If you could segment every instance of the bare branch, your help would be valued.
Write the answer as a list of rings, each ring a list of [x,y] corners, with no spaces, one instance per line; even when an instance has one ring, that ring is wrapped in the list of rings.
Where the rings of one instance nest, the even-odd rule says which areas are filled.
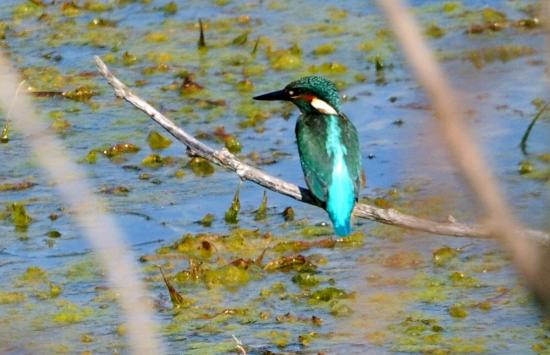
[[[384,11],[419,81],[431,99],[438,119],[438,126],[443,139],[454,159],[455,163],[477,198],[487,215],[487,229],[491,235],[498,237],[511,253],[515,263],[526,279],[530,287],[546,300],[550,301],[550,282],[542,263],[545,258],[542,254],[544,250],[529,240],[518,236],[525,233],[522,225],[516,219],[482,157],[481,151],[472,136],[457,102],[456,97],[446,77],[427,44],[422,37],[419,27],[407,7],[398,0],[378,0],[378,4]]]
[[[103,61],[97,55],[95,58],[98,69],[115,91],[116,96],[125,100],[148,115],[177,139],[184,144],[194,153],[214,163],[238,174],[241,179],[253,182],[272,191],[283,194],[301,202],[317,205],[308,189],[300,187],[273,176],[240,161],[232,154],[225,149],[216,150],[199,141],[174,123],[145,101],[133,93],[117,78],[111,73]],[[469,225],[447,222],[441,223],[423,219],[401,213],[393,209],[383,209],[365,204],[357,204],[354,210],[354,216],[390,225],[436,234],[454,236],[480,238],[487,238],[491,237],[487,228],[479,225]],[[527,236],[550,246],[550,235],[540,231],[531,230],[524,232]]]

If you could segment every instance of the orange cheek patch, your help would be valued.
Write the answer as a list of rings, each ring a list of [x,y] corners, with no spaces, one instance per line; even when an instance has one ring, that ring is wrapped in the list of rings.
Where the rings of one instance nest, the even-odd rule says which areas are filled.
[[[308,102],[310,102],[316,98],[316,97],[317,96],[308,94],[304,94],[299,97]]]

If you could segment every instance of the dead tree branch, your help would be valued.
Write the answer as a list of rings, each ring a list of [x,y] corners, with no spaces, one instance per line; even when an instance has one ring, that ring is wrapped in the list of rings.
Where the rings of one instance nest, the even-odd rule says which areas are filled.
[[[477,143],[473,138],[452,88],[446,76],[422,35],[419,27],[409,9],[400,0],[378,0],[379,6],[383,9],[406,56],[419,81],[432,101],[438,120],[439,130],[447,147],[466,182],[474,193],[480,205],[487,216],[486,225],[490,234],[499,239],[512,255],[515,264],[526,280],[528,284],[537,294],[550,303],[550,280],[547,276],[545,265],[548,251],[527,239],[520,236],[526,232],[510,208],[500,190],[496,180],[487,167]]]
[[[253,182],[272,191],[283,194],[301,202],[316,205],[309,190],[295,185],[273,176],[242,162],[225,149],[216,150],[198,140],[174,123],[145,101],[130,91],[126,85],[113,75],[103,61],[96,55],[95,60],[99,71],[105,78],[114,90],[116,96],[125,100],[149,116],[194,153],[218,165],[236,173],[241,179]],[[488,229],[480,225],[468,225],[459,223],[443,222],[436,222],[419,218],[401,213],[393,209],[384,209],[365,204],[357,204],[354,211],[354,216],[386,224],[434,234],[478,238],[490,238],[491,236]],[[528,230],[525,235],[543,244],[550,245],[550,236],[542,231]]]

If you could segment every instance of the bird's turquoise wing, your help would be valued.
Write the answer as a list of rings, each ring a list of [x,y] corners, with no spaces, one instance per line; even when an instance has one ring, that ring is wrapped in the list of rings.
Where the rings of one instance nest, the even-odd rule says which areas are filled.
[[[322,202],[326,202],[327,198],[328,185],[330,184],[332,171],[332,164],[331,159],[326,149],[326,132],[327,126],[326,121],[322,116],[318,115],[313,116],[307,115],[302,115],[298,120],[296,126],[296,134],[301,163],[307,185],[315,197]]]
[[[357,199],[361,184],[362,162],[361,153],[357,131],[355,127],[349,119],[344,114],[340,114],[340,123],[342,141],[346,148],[345,160],[355,187],[355,195]]]

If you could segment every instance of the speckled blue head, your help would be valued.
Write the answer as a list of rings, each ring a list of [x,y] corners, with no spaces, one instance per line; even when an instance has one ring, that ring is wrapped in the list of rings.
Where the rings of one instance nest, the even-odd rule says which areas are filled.
[[[288,84],[285,89],[254,97],[257,100],[278,100],[291,101],[304,113],[312,113],[337,114],[341,109],[341,101],[340,96],[335,84],[329,80],[321,76],[314,75],[301,78]]]

